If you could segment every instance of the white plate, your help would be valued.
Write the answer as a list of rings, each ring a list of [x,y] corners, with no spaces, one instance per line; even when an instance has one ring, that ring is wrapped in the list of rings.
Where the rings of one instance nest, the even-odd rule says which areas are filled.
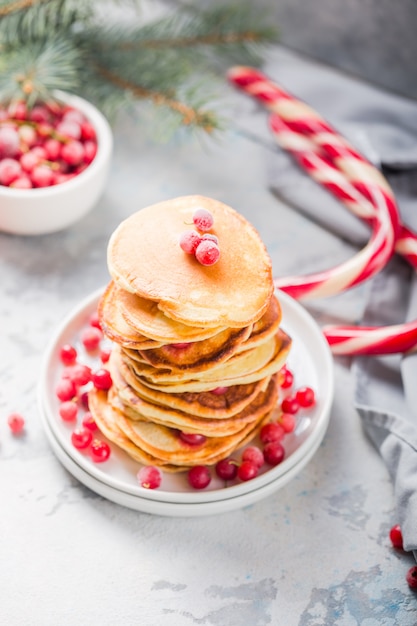
[[[143,501],[192,506],[196,504],[233,501],[236,507],[244,506],[240,498],[249,493],[262,497],[264,487],[266,494],[284,484],[304,467],[322,440],[326,431],[333,397],[333,361],[328,345],[315,321],[300,304],[282,292],[278,293],[283,312],[282,328],[294,339],[287,365],[294,371],[296,386],[309,385],[316,391],[317,403],[313,409],[300,411],[295,432],[286,436],[284,442],[286,457],[280,465],[263,471],[259,476],[250,481],[225,484],[213,474],[212,482],[205,490],[197,491],[189,487],[184,473],[174,474],[164,473],[160,489],[148,490],[139,486],[136,475],[140,465],[111,443],[112,453],[109,460],[96,465],[87,454],[77,450],[72,446],[70,438],[75,425],[64,422],[58,414],[59,402],[55,395],[55,389],[62,367],[59,357],[60,347],[67,342],[76,345],[81,355],[83,351],[79,339],[80,331],[87,325],[91,313],[95,311],[102,288],[85,300],[65,318],[55,333],[46,351],[39,384],[39,405],[46,430],[56,454],[69,471],[77,471],[77,477],[85,484],[95,490],[100,486],[98,493],[116,501],[114,494],[123,499],[138,503],[137,510],[144,510]],[[97,368],[99,362],[82,358],[90,365]],[[102,494],[103,488],[108,494]]]
[[[145,496],[149,490],[143,490],[137,495],[110,486],[82,468],[73,457],[68,455],[56,439],[46,420],[44,420],[45,430],[53,450],[64,467],[83,484],[99,495],[115,503],[141,512],[163,516],[180,517],[195,517],[212,515],[229,512],[255,503],[271,495],[292,480],[311,459],[319,446],[327,429],[323,428],[322,436],[316,439],[315,447],[310,447],[303,459],[303,463],[296,464],[289,471],[260,487],[240,495],[233,495],[226,499],[201,502],[197,501],[186,503],[167,502],[163,500],[150,499]],[[230,493],[234,490],[228,489]]]

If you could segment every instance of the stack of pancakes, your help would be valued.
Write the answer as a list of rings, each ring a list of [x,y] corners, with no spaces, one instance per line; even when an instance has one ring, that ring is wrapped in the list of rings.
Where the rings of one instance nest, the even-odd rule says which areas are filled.
[[[256,230],[237,212],[220,202],[202,196],[185,196],[147,207],[129,217],[113,233],[108,246],[108,267],[112,279],[99,302],[99,315],[103,332],[114,344],[109,363],[113,384],[109,392],[91,390],[89,401],[90,409],[99,427],[107,437],[141,463],[155,465],[169,471],[178,471],[195,465],[215,463],[252,439],[277,406],[278,390],[278,373],[287,359],[292,340],[280,329],[281,309],[274,293],[270,258]],[[180,248],[179,239],[183,232],[192,228],[194,210],[203,207],[212,213],[214,221],[211,231],[218,238],[221,254],[219,261],[211,266],[204,266]]]

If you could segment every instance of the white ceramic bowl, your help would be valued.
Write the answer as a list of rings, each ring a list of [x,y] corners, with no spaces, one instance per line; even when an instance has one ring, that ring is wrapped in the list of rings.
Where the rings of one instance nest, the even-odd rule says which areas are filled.
[[[103,191],[106,181],[111,158],[113,143],[112,133],[108,122],[98,109],[90,103],[80,97],[57,91],[57,98],[81,111],[89,120],[96,130],[98,146],[96,156],[89,166],[80,174],[68,181],[54,186],[30,189],[16,189],[0,185],[0,231],[21,235],[37,235],[55,232],[64,229],[81,218],[93,208]]]

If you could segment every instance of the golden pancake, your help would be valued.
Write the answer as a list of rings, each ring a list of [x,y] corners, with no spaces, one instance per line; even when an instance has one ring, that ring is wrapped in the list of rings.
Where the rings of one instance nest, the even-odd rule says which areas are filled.
[[[140,357],[147,363],[158,369],[168,369],[172,372],[186,372],[190,374],[197,372],[202,372],[228,360],[237,351],[239,347],[249,336],[251,331],[251,327],[236,329],[227,329],[206,340],[195,342],[165,345],[159,348],[143,350],[139,351]]]
[[[122,413],[116,412],[115,418],[118,426],[131,441],[139,448],[161,461],[172,465],[191,466],[202,464],[213,464],[225,457],[239,446],[244,444],[253,437],[259,426],[268,419],[269,413],[258,418],[255,424],[245,425],[239,433],[222,437],[208,437],[202,445],[191,445],[183,441],[179,435],[178,430],[150,422],[131,420]]]
[[[228,379],[249,374],[257,371],[269,362],[273,357],[277,349],[277,345],[280,341],[278,336],[276,335],[267,342],[250,350],[236,354],[223,363],[215,365],[208,369],[198,372],[173,372],[172,370],[159,368],[157,369],[143,361],[131,357],[131,352],[122,351],[122,357],[127,364],[134,370],[135,374],[159,385],[183,382],[192,379],[211,383],[211,388],[219,386],[223,386]]]
[[[268,309],[260,319],[252,325],[252,330],[247,340],[238,347],[237,352],[243,351],[258,346],[268,340],[278,332],[282,316],[282,313],[280,305],[275,295],[271,299]]]
[[[162,202],[140,210],[125,220],[116,228],[109,241],[107,258],[109,272],[118,286],[143,298],[158,302],[159,309],[167,316],[186,325],[208,328],[231,327],[245,327],[258,320],[266,311],[274,289],[273,285],[271,261],[266,249],[256,230],[245,218],[223,203],[206,197],[195,195],[182,197]],[[203,266],[191,255],[184,253],[179,244],[179,237],[194,224],[192,217],[195,210],[202,207],[210,211],[215,219],[211,233],[218,237],[221,254],[218,262],[210,266]]]
[[[158,307],[158,303],[138,296],[122,289],[112,282],[112,295],[118,306],[125,321],[131,328],[148,337],[163,344],[197,341],[207,339],[225,330],[225,327],[211,328],[200,328],[185,325],[166,316]]]
[[[141,398],[150,402],[168,407],[196,416],[207,418],[226,418],[231,417],[243,410],[247,405],[251,403],[260,391],[265,391],[269,382],[268,377],[246,385],[236,385],[228,387],[219,388],[217,393],[210,391],[195,393],[175,393],[163,392],[157,389],[152,389],[142,384],[120,357],[115,349],[111,356],[109,366],[113,382],[122,398],[135,409],[135,398]]]
[[[153,404],[138,398],[132,389],[127,386],[117,392],[114,390],[109,393],[108,400],[114,408],[118,409],[127,417],[133,420],[148,421],[173,428],[188,434],[193,433],[199,434],[209,437],[222,437],[239,433],[244,426],[256,422],[260,414],[264,415],[267,410],[271,410],[275,407],[278,395],[276,380],[269,382],[266,393],[259,393],[255,400],[239,413],[229,418],[203,418],[178,411],[172,408]]]
[[[129,454],[134,460],[147,465],[155,465],[164,469],[164,471],[175,472],[181,471],[183,468],[176,466],[172,466],[152,456],[136,446],[123,432],[117,425],[115,419],[117,412],[107,400],[107,396],[106,392],[93,389],[89,392],[89,407],[99,429],[107,439]]]
[[[278,335],[281,341],[276,344],[276,350],[270,361],[257,370],[250,373],[242,373],[236,372],[235,377],[223,378],[216,383],[211,380],[197,379],[169,382],[169,376],[164,384],[154,382],[149,378],[142,376],[138,376],[138,380],[144,385],[150,388],[169,393],[196,392],[208,391],[212,390],[214,386],[221,386],[242,385],[251,383],[272,375],[280,370],[286,362],[291,346],[291,338],[279,329]]]
[[[134,349],[151,348],[158,347],[162,344],[141,334],[129,326],[121,313],[119,301],[114,296],[114,283],[111,282],[108,286],[100,299],[98,307],[98,313],[102,330],[107,337],[120,345]]]

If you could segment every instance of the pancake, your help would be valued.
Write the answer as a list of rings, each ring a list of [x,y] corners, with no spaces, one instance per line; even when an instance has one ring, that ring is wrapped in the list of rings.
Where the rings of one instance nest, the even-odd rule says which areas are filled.
[[[139,448],[162,462],[173,465],[179,465],[189,467],[202,464],[211,465],[224,458],[238,447],[244,444],[253,437],[259,425],[267,421],[269,414],[260,416],[255,423],[244,426],[239,433],[222,437],[207,437],[206,441],[200,446],[187,444],[179,436],[178,430],[150,422],[132,420],[117,411],[115,418],[118,426],[131,441]]]
[[[138,399],[133,390],[127,386],[122,390],[109,392],[109,402],[131,420],[147,421],[170,427],[186,433],[194,433],[204,435],[208,437],[222,437],[239,433],[243,427],[256,421],[260,415],[264,415],[267,410],[272,410],[276,403],[278,394],[276,382],[270,380],[266,392],[260,392],[254,400],[245,409],[229,418],[204,418],[179,411],[166,406],[152,404],[142,399]]]
[[[135,349],[153,348],[158,347],[163,344],[145,336],[134,329],[128,324],[122,314],[119,301],[115,296],[114,284],[111,282],[108,286],[100,299],[98,307],[98,313],[102,330],[109,339],[125,347]]]
[[[189,374],[197,372],[202,372],[228,360],[238,349],[241,344],[249,337],[251,331],[251,327],[237,329],[227,329],[206,340],[195,342],[165,345],[159,348],[143,350],[139,350],[139,354],[143,361],[158,369],[168,369],[172,372],[186,372]]]
[[[158,303],[158,308],[168,317],[186,325],[207,328],[230,327],[234,328],[248,326],[259,319],[267,309],[273,292],[272,265],[266,249],[256,230],[245,218],[223,203],[206,197],[194,195],[181,197],[156,204],[140,210],[122,222],[113,233],[108,244],[107,257],[109,273],[120,288],[144,298]],[[193,223],[192,216],[195,210],[202,207],[210,211],[215,219],[211,233],[218,237],[221,253],[219,261],[211,266],[203,266],[191,255],[185,253],[179,246],[179,238]]]
[[[152,389],[142,384],[129,368],[121,359],[115,350],[110,357],[110,370],[113,382],[123,400],[135,408],[138,398],[157,404],[172,408],[198,417],[222,419],[231,417],[241,411],[254,400],[260,391],[265,391],[269,381],[268,377],[246,385],[236,385],[222,388],[216,393],[209,391],[202,392],[178,393],[163,392],[158,389]]]
[[[160,467],[165,471],[172,472],[178,472],[185,468],[178,466],[172,466],[154,457],[135,445],[123,432],[117,425],[116,420],[117,412],[107,400],[107,396],[106,392],[93,389],[89,393],[89,407],[100,430],[110,441],[127,453],[137,462],[147,465],[154,465]]]
[[[126,323],[133,329],[142,334],[154,340],[165,344],[182,342],[201,341],[209,338],[225,330],[225,327],[211,328],[202,328],[185,325],[166,316],[158,307],[158,303],[138,296],[122,289],[112,282],[110,287],[112,297],[116,302]]]
[[[271,340],[252,349],[235,355],[223,363],[214,366],[209,369],[193,373],[173,371],[169,369],[157,369],[147,363],[143,359],[139,360],[132,358],[130,353],[122,352],[123,359],[128,363],[137,375],[157,384],[171,384],[194,379],[211,383],[211,389],[224,384],[228,379],[249,374],[255,372],[268,363],[273,357],[277,349],[277,344],[279,344],[279,337],[274,336]]]
[[[277,333],[282,317],[282,311],[279,303],[275,295],[271,299],[268,309],[260,319],[252,325],[251,335],[238,347],[238,352],[253,348],[268,340]]]
[[[277,372],[282,368],[286,361],[291,347],[291,338],[281,330],[277,334],[281,339],[276,345],[276,350],[271,360],[255,371],[248,373],[242,373],[236,372],[234,377],[227,378],[223,378],[215,383],[213,380],[195,379],[170,382],[169,376],[164,384],[159,383],[155,383],[150,379],[143,376],[138,376],[138,380],[144,385],[150,388],[169,393],[195,392],[210,391],[216,386],[246,385],[262,379]]]

